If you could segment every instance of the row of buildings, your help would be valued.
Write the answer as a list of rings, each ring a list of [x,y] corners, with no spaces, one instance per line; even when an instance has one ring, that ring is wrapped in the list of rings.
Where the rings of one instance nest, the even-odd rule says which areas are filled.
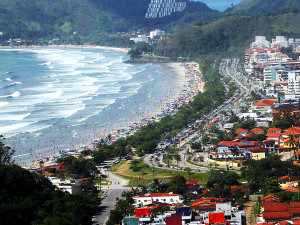
[[[296,100],[300,95],[300,62],[299,58],[294,59],[286,54],[282,54],[282,48],[287,48],[295,54],[300,53],[300,39],[289,38],[289,39],[283,36],[278,36],[270,42],[263,36],[256,36],[255,39],[250,48],[245,50],[245,65],[244,63],[245,70],[249,75],[253,75],[258,82],[266,89],[267,95],[275,97],[279,97],[281,101],[286,100]]]
[[[134,43],[141,42],[152,43],[156,42],[161,39],[166,35],[165,31],[164,31],[157,29],[153,31],[150,31],[149,36],[148,36],[145,34],[137,34],[136,36],[132,37],[130,37],[130,40],[136,42]]]

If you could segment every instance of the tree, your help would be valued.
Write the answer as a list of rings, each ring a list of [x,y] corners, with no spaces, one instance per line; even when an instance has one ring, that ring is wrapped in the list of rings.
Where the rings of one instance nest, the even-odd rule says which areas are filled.
[[[291,146],[294,156],[294,162],[296,159],[296,151],[299,144],[297,139],[296,138],[295,139],[293,135],[289,135],[289,139],[286,143],[290,148]]]
[[[13,150],[9,147],[4,144],[3,142],[5,139],[1,134],[0,137],[0,164],[8,165],[9,164],[13,163],[12,158],[12,157],[15,152],[15,150]]]
[[[187,186],[186,184],[186,180],[183,176],[179,175],[174,176],[171,180],[170,179],[168,191],[171,192],[173,192],[179,194],[184,194]]]

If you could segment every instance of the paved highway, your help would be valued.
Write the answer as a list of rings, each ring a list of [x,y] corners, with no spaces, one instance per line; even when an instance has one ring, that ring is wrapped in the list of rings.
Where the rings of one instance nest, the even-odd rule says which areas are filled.
[[[110,211],[115,208],[114,207],[116,202],[116,197],[120,198],[123,192],[128,190],[129,188],[123,186],[128,185],[128,181],[112,173],[109,173],[109,175],[108,179],[112,181],[112,184],[109,186],[101,189],[103,190],[107,190],[106,197],[103,199],[101,204],[98,209],[96,214],[92,219],[94,225],[98,224],[100,225],[104,225],[108,219]]]

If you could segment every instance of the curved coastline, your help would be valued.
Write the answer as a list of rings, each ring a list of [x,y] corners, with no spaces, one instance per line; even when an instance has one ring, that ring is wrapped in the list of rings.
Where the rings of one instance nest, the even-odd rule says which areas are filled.
[[[112,137],[112,141],[115,141],[121,138],[125,138],[128,136],[133,134],[141,128],[139,127],[146,125],[151,122],[157,121],[161,118],[166,115],[171,115],[175,113],[178,105],[179,106],[193,100],[193,97],[199,93],[199,91],[203,91],[204,85],[201,79],[201,72],[199,71],[198,64],[194,62],[184,63],[159,63],[160,66],[174,74],[174,78],[172,82],[176,82],[180,83],[181,90],[180,90],[171,96],[168,96],[168,99],[161,100],[160,104],[152,107],[153,111],[148,112],[149,115],[139,121],[130,121],[128,125],[123,127],[118,127],[111,130],[106,133],[98,134],[96,138],[90,140],[85,146],[79,145],[74,146],[74,149],[71,149],[70,154],[76,154],[83,150],[87,148],[91,149],[95,149],[94,143],[98,141],[102,138],[107,139],[107,135],[110,134]],[[84,46],[62,45],[57,46],[50,46],[53,48],[85,48],[96,49],[111,50],[115,51],[124,52],[128,51],[128,49],[105,47],[106,46]],[[52,161],[58,156],[52,154],[54,153],[50,152],[40,156],[35,155],[34,162],[22,164],[28,166],[34,166],[41,160],[45,161],[46,164]],[[4,47],[9,49],[22,48],[20,47]],[[36,46],[36,48],[49,48],[49,46],[45,47]],[[25,48],[35,48],[35,46],[28,46]],[[63,149],[64,153],[65,152],[70,150]]]
[[[164,63],[160,65],[174,74],[179,82],[182,82],[182,88],[178,95],[172,97],[165,102],[160,105],[159,109],[154,110],[153,113],[140,121],[133,121],[129,123],[126,127],[119,127],[113,130],[112,130],[107,134],[102,134],[100,138],[95,139],[88,144],[89,145],[81,146],[79,145],[70,150],[66,150],[63,152],[72,155],[79,155],[81,151],[86,149],[97,150],[95,145],[102,137],[107,144],[112,143],[120,139],[126,138],[128,136],[134,135],[141,127],[153,122],[156,122],[166,115],[171,115],[175,114],[177,110],[181,105],[189,103],[198,93],[204,91],[204,86],[205,84],[202,80],[202,75],[198,65],[196,62],[189,62],[187,63]],[[36,160],[29,164],[26,164],[27,167],[36,167],[38,163],[42,160],[45,165],[51,165],[59,155],[52,155],[48,157],[43,157]],[[108,140],[107,136],[108,134],[112,137]]]

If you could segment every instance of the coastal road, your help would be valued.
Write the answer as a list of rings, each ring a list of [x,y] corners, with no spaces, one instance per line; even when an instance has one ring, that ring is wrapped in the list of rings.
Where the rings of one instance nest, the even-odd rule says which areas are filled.
[[[92,220],[94,225],[98,224],[100,225],[104,225],[108,219],[111,210],[114,209],[116,202],[116,197],[121,198],[121,194],[125,191],[129,190],[129,188],[124,186],[128,184],[128,181],[112,173],[109,173],[109,177],[107,179],[111,180],[112,184],[103,190],[107,190],[107,194],[106,192],[107,197],[103,199],[101,204],[98,209],[96,215],[93,216]]]
[[[249,83],[245,76],[238,71],[238,65],[239,59],[233,59],[230,66],[230,59],[223,59],[222,63],[221,63],[219,71],[221,75],[232,78],[234,83],[236,83],[237,88],[238,88],[234,95],[220,106],[212,111],[201,119],[196,121],[196,123],[202,123],[205,121],[212,121],[214,117],[219,117],[221,111],[225,111],[230,108],[235,104],[236,104],[241,100],[250,95],[251,90],[245,85]],[[186,162],[187,152],[188,147],[182,148],[181,152],[177,152],[181,155],[181,161],[179,161],[178,166],[183,168],[188,167],[191,169],[200,169],[201,172],[205,172],[209,169],[206,167],[193,165]],[[171,168],[166,166],[162,161],[162,156],[158,157],[158,161],[155,160],[156,156],[152,155],[148,155],[143,161],[150,166],[171,170],[177,170],[177,168]],[[192,134],[184,138],[189,140],[199,133],[199,131],[197,131]],[[189,146],[184,141],[180,142],[180,146]],[[205,155],[205,159],[209,158]],[[201,133],[199,137],[201,139]],[[160,163],[163,166],[159,166]],[[254,90],[257,91],[259,90]],[[151,159],[152,156],[152,161]]]

